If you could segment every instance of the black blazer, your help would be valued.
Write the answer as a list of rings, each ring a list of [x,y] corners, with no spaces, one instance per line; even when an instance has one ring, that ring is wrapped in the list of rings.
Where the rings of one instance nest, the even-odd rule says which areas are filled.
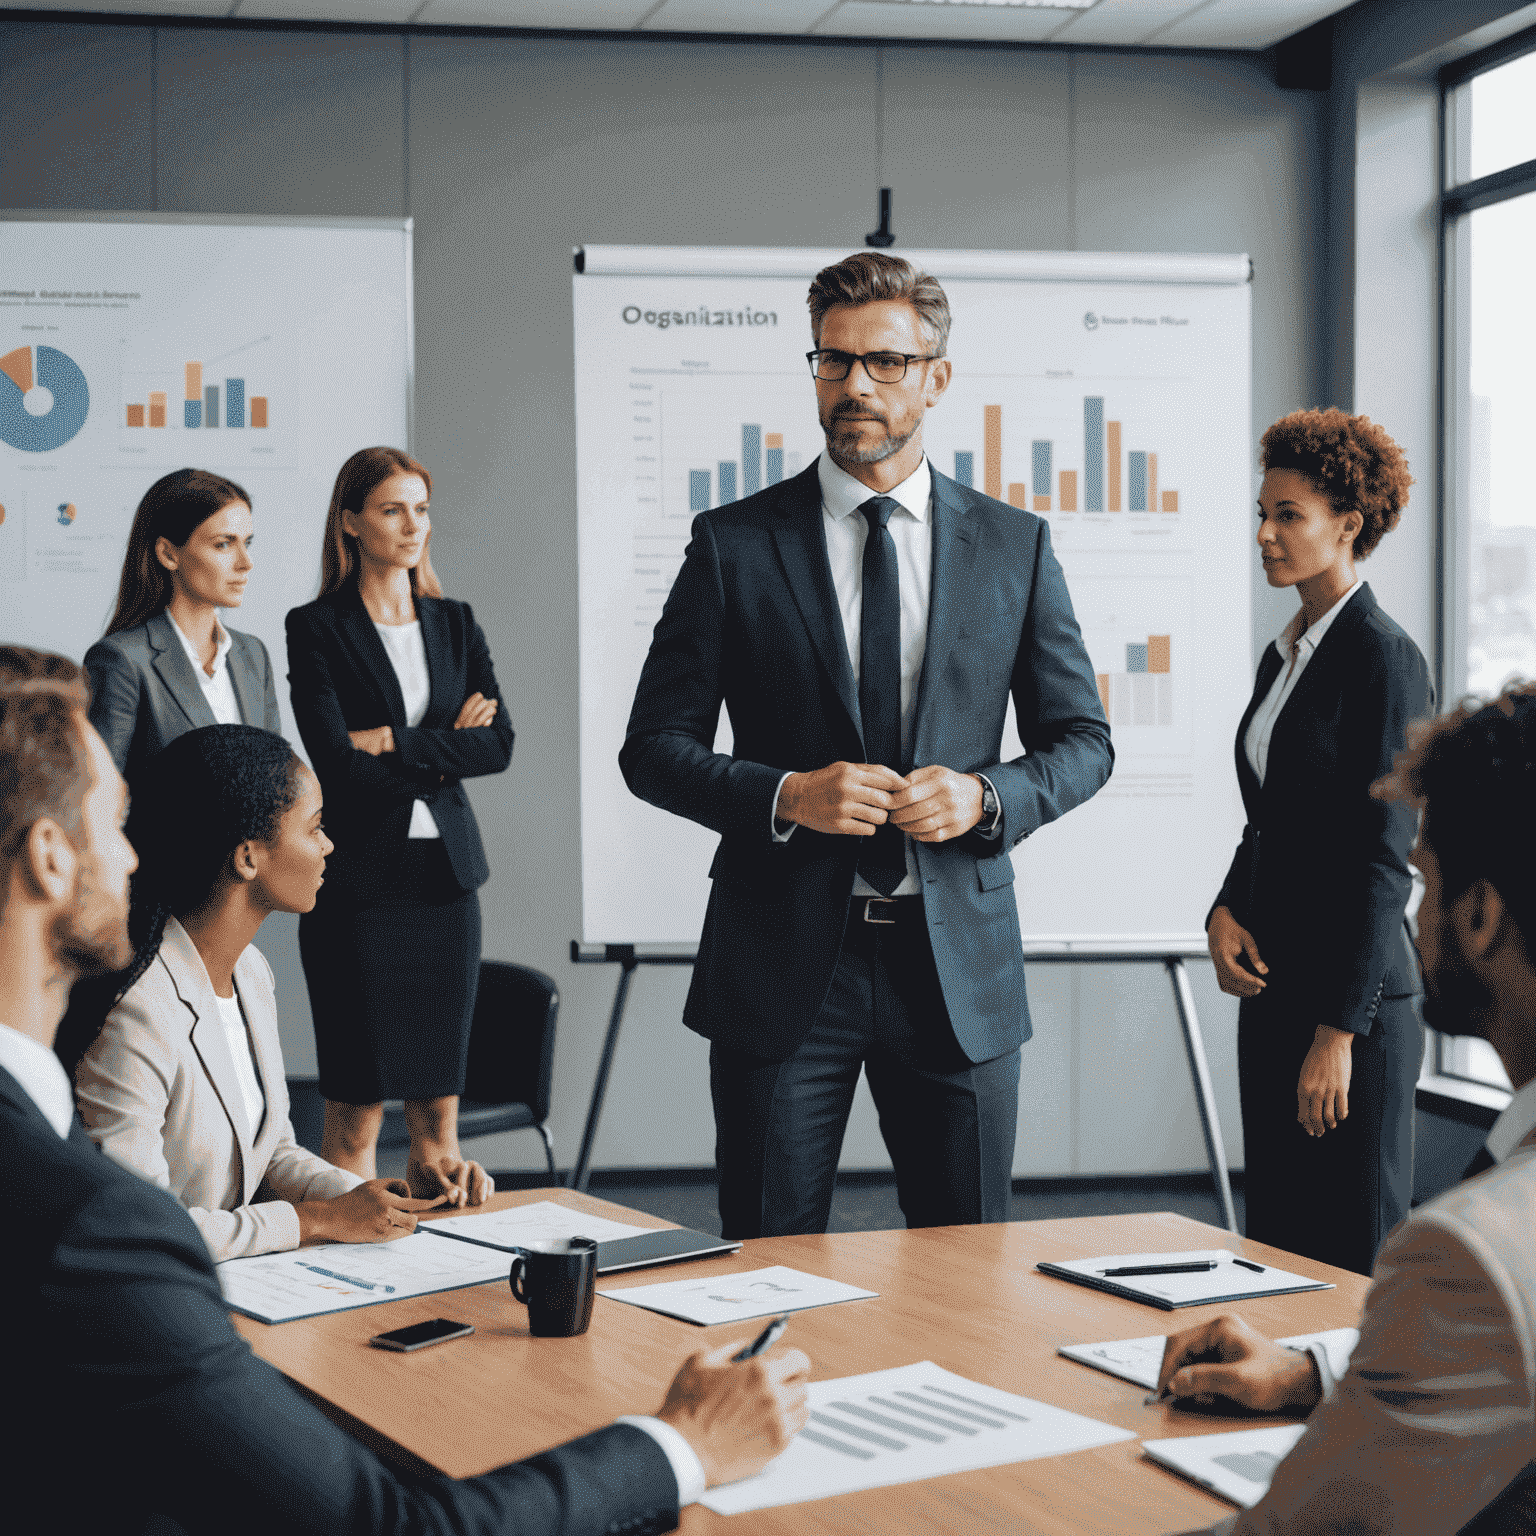
[[[1417,814],[1411,807],[1372,799],[1369,786],[1390,770],[1411,722],[1433,712],[1434,693],[1425,659],[1412,639],[1380,609],[1367,583],[1334,619],[1274,725],[1262,787],[1248,763],[1244,743],[1250,722],[1285,663],[1273,643],[1263,653],[1252,698],[1238,728],[1235,756],[1248,825],[1214,905],[1225,905],[1252,934],[1269,971],[1263,999],[1311,1029],[1319,1023],[1368,1035],[1380,997],[1410,995],[1418,990],[1418,969],[1403,917],[1412,884],[1407,858],[1417,832]]]
[[[860,839],[798,830],[782,844],[771,837],[771,806],[783,773],[864,759],[855,684],[828,563],[816,463],[794,479],[695,519],[685,560],[654,633],[620,755],[625,780],[637,796],[722,834],[710,874],[714,881],[683,1021],[703,1035],[770,1060],[786,1058],[813,1027],[840,951]],[[933,951],[955,1034],[972,1061],[988,1060],[1030,1037],[1011,848],[1094,794],[1109,777],[1114,754],[1092,671],[1044,519],[995,501],[934,471],[930,613],[912,742],[914,762],[987,775],[1002,801],[1001,837],[915,845]],[[1004,720],[1011,694],[1026,755],[999,763]],[[721,704],[730,712],[734,756],[712,751]]]
[[[408,728],[397,676],[354,582],[286,615],[291,702],[300,735],[324,790],[327,831],[336,846],[332,870],[341,890],[365,890],[394,872],[407,837],[413,800],[420,798],[430,807],[456,878],[464,891],[477,889],[490,873],[477,823],[461,779],[505,771],[511,759],[514,734],[483,635],[468,604],[446,599],[416,598],[432,688],[427,713],[418,727]],[[466,730],[452,729],[464,700],[476,691],[501,703],[492,725]],[[397,751],[377,757],[353,748],[347,733],[391,725]]]
[[[63,1141],[11,1075],[0,1068],[0,1164],[7,1172],[0,1201],[7,1257],[0,1269],[0,1306],[13,1323],[5,1365],[6,1392],[14,1410],[5,1459],[17,1474],[9,1497],[18,1511],[26,1488],[46,1513],[34,1524],[62,1536],[178,1528],[211,1536],[431,1532],[508,1536],[588,1531],[638,1536],[673,1529],[678,1519],[677,1487],[666,1457],[649,1435],[621,1424],[462,1483],[439,1477],[406,1483],[294,1391],[273,1368],[256,1358],[230,1322],[208,1250],[177,1200],[99,1154],[77,1119]]]

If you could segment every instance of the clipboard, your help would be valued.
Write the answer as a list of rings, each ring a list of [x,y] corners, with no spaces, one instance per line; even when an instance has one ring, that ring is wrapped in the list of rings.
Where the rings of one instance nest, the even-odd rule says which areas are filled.
[[[1112,1255],[1076,1260],[1039,1262],[1035,1268],[1049,1275],[1167,1311],[1192,1306],[1219,1304],[1271,1296],[1335,1288],[1332,1282],[1320,1281],[1267,1265],[1254,1268],[1227,1249]],[[1215,1260],[1215,1269],[1173,1274],[1116,1277],[1103,1275],[1104,1270],[1146,1265],[1184,1263]]]

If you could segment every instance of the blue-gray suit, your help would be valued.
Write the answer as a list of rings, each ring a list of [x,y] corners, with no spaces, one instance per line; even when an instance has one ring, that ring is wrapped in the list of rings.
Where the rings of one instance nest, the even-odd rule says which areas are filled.
[[[89,718],[105,742],[119,770],[131,784],[138,770],[172,741],[191,730],[216,724],[192,664],[164,611],[142,625],[104,637],[89,648],[84,661],[93,695]],[[244,723],[280,733],[282,729],[273,670],[264,644],[255,636],[226,627],[232,644],[225,660]]]

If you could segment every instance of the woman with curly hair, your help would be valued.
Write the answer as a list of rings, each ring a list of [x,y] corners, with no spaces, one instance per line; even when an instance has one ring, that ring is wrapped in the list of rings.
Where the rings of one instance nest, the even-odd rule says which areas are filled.
[[[267,914],[312,909],[332,846],[321,824],[321,786],[281,737],[259,728],[215,724],[184,734],[161,752],[135,795],[127,833],[139,856],[130,922],[136,960],[115,982],[118,999],[75,1070],[77,1103],[89,1134],[115,1161],[176,1196],[187,1209],[216,1261],[325,1241],[370,1242],[404,1236],[415,1227],[415,1212],[443,1202],[410,1199],[404,1181],[364,1180],[315,1156],[297,1143],[290,1123],[271,969],[252,941]]]
[[[1434,698],[1426,661],[1413,640],[1383,611],[1355,568],[1398,523],[1412,480],[1399,445],[1367,418],[1331,409],[1293,412],[1271,426],[1261,440],[1258,546],[1269,585],[1295,588],[1302,606],[1261,658],[1253,696],[1238,728],[1235,757],[1248,825],[1206,924],[1221,990],[1239,997],[1239,1079],[1245,1143],[1247,1236],[1365,1274],[1383,1238],[1410,1209],[1414,1095],[1422,1052],[1417,969],[1405,919],[1416,818],[1412,808],[1371,798],[1370,785],[1391,769],[1410,722],[1431,712]]]

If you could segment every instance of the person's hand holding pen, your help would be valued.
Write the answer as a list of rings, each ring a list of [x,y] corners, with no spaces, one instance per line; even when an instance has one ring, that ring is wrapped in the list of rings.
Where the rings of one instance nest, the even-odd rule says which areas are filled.
[[[769,1354],[763,1351],[777,1334],[772,1323],[753,1344],[743,1338],[688,1357],[674,1379],[656,1416],[680,1432],[699,1456],[709,1487],[755,1475],[785,1448],[808,1420],[807,1389],[811,1361],[798,1349],[788,1348]]]
[[[1155,1395],[1148,1402],[1178,1398],[1209,1406],[1218,1396],[1259,1413],[1274,1413],[1291,1409],[1310,1410],[1322,1395],[1316,1366],[1310,1355],[1278,1346],[1237,1316],[1225,1315],[1168,1337]]]

